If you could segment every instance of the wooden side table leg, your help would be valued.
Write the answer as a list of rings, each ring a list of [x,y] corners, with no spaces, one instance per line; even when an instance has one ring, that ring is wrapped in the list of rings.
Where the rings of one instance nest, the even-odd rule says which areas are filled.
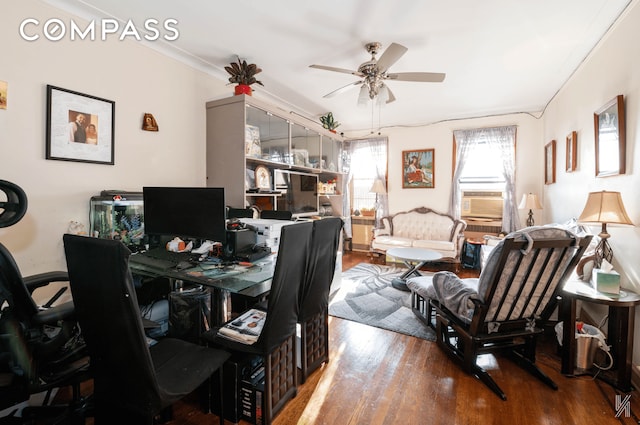
[[[609,312],[609,319],[607,341],[611,348],[611,352],[614,362],[613,368],[617,371],[617,374],[615,386],[621,390],[627,392],[631,391],[633,388],[631,384],[633,345],[628,342],[633,341],[634,335],[634,322],[635,320],[634,307],[610,307]]]
[[[570,297],[562,297],[560,304],[560,316],[563,322],[563,341],[561,353],[561,373],[567,375],[573,375],[575,372],[575,365],[576,347],[575,334],[576,299]]]

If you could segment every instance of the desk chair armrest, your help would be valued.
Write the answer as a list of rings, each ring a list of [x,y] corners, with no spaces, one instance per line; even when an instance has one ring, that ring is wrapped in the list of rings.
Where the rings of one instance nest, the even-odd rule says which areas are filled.
[[[25,284],[31,294],[38,288],[46,286],[51,283],[56,282],[68,282],[69,280],[68,273],[63,271],[54,271],[50,272],[42,273],[22,278]]]

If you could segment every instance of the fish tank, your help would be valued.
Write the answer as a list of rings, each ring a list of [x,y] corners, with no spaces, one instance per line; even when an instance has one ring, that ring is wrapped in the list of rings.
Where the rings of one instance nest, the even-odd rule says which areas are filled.
[[[95,237],[106,239],[120,240],[128,247],[134,251],[144,248],[144,219],[143,192],[128,192],[108,190],[104,190],[97,196],[90,197],[90,234]]]

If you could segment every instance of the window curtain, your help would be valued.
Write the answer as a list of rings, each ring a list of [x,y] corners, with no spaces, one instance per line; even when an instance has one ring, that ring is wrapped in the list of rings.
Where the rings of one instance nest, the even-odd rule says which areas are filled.
[[[511,232],[521,228],[515,193],[515,155],[516,125],[503,127],[462,130],[453,131],[456,142],[456,166],[453,180],[449,214],[460,219],[461,192],[460,187],[460,179],[471,148],[476,143],[483,142],[488,144],[496,154],[501,156],[503,167],[502,173],[505,180],[505,187],[502,226],[503,231]]]
[[[343,160],[343,171],[347,173],[344,186],[343,207],[343,217],[346,217],[345,222],[345,232],[348,237],[352,237],[351,230],[351,208],[350,183],[353,177],[354,168],[351,159],[356,151],[362,149],[368,149],[373,158],[373,164],[370,165],[375,168],[375,175],[374,180],[378,179],[382,181],[386,189],[387,187],[387,181],[386,177],[387,163],[388,139],[385,137],[376,138],[352,140],[345,142],[345,156]],[[388,194],[378,194],[375,214],[376,218],[376,227],[378,227],[380,218],[389,214],[388,201]]]

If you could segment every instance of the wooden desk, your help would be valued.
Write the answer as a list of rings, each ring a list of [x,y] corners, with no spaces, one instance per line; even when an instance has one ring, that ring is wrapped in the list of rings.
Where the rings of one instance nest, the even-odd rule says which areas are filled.
[[[575,331],[576,303],[579,299],[584,302],[594,303],[608,306],[609,310],[607,342],[611,347],[611,352],[613,359],[613,367],[609,370],[599,372],[597,376],[624,392],[632,391],[631,378],[634,331],[635,306],[640,304],[640,295],[628,290],[622,290],[620,296],[598,293],[589,285],[583,282],[575,280],[569,280],[562,291],[562,300],[560,306],[560,317],[563,322],[563,338],[561,372],[566,375],[573,375],[577,372],[575,367],[576,357],[576,344]]]
[[[270,291],[277,255],[270,255],[258,261],[250,268],[239,268],[230,272],[225,272],[211,268],[207,271],[207,264],[197,265],[191,268],[181,270],[171,269],[158,269],[136,261],[137,254],[130,257],[129,266],[132,273],[150,277],[164,277],[174,281],[181,281],[203,286],[209,289],[211,296],[211,313],[210,322],[212,326],[218,326],[231,319],[231,294],[237,294],[252,298],[258,298],[265,295]]]

